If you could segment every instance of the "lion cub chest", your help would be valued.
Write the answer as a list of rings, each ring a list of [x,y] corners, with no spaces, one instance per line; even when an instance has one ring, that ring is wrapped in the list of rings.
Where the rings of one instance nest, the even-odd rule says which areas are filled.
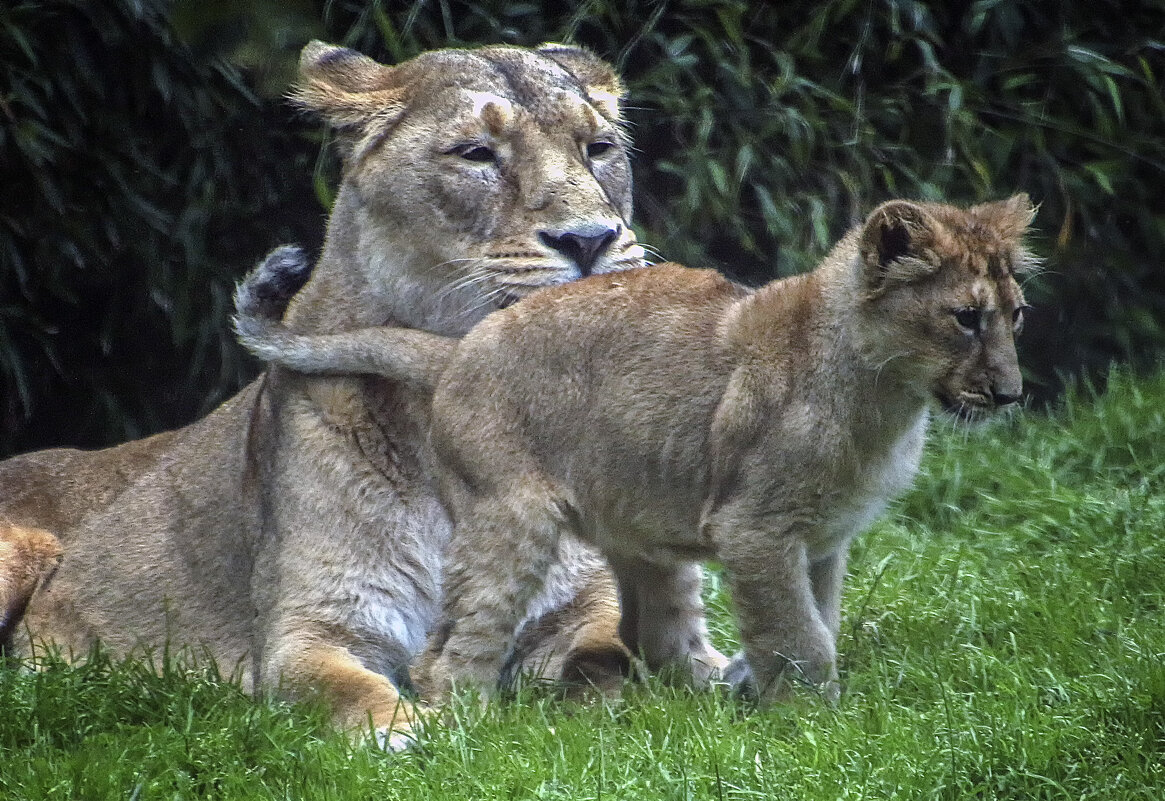
[[[877,448],[858,461],[855,469],[838,480],[837,486],[821,510],[822,525],[820,539],[809,543],[811,559],[819,558],[835,550],[868,528],[884,511],[887,505],[912,485],[920,463],[929,422],[929,412],[923,409],[903,432],[880,441]]]

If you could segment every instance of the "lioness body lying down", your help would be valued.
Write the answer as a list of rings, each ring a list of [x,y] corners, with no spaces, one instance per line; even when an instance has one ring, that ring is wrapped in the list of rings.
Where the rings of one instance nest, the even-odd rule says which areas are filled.
[[[735,601],[746,657],[729,668],[729,680],[753,683],[766,698],[780,694],[793,677],[836,690],[836,641],[847,546],[910,481],[918,465],[932,406],[964,417],[1018,401],[1022,385],[1013,341],[1025,306],[1015,276],[1033,263],[1020,241],[1034,213],[1025,195],[968,209],[895,201],[885,204],[845,237],[817,270],[746,292],[713,272],[665,265],[630,274],[598,277],[540,294],[489,317],[456,346],[436,339],[422,344],[398,331],[372,330],[330,339],[298,338],[260,321],[239,320],[244,341],[265,359],[291,356],[298,369],[371,369],[400,377],[428,359],[444,363],[433,400],[433,438],[443,498],[457,524],[448,557],[443,623],[430,647],[437,682],[493,688],[516,622],[542,587],[561,535],[572,533],[598,545],[613,564],[619,586],[624,636],[658,660],[690,657],[689,630],[667,577],[691,561],[714,558],[722,563]]]
[[[83,656],[97,639],[118,653],[191,647],[252,687],[324,697],[343,727],[407,728],[411,715],[394,685],[425,641],[441,602],[441,555],[451,525],[425,474],[430,391],[375,377],[306,377],[276,367],[205,418],[185,428],[97,452],[50,449],[0,463],[0,518],[14,527],[0,528],[1,642],[26,655],[36,643],[51,643]],[[630,172],[618,105],[623,88],[609,66],[585,51],[566,46],[436,51],[392,68],[318,41],[304,49],[297,100],[338,128],[346,164],[320,261],[286,317],[297,332],[326,333],[373,325],[404,325],[457,337],[490,311],[540,289],[587,275],[639,267],[643,254],[627,224],[631,209]],[[562,541],[562,562],[522,634],[514,660],[551,677],[625,661],[627,653],[617,637],[617,601],[608,569],[595,552],[575,541]],[[66,552],[53,582],[36,590],[56,561],[31,562],[28,533],[38,528],[54,533]]]

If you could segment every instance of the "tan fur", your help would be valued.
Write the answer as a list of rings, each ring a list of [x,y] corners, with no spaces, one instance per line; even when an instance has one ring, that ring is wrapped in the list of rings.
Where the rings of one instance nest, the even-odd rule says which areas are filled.
[[[379,378],[319,378],[274,369],[192,426],[101,451],[50,450],[0,463],[0,518],[54,532],[66,552],[55,581],[34,595],[15,639],[18,653],[43,640],[82,656],[97,639],[118,653],[192,646],[252,688],[280,688],[289,696],[321,695],[333,705],[335,721],[346,728],[371,724],[388,737],[407,732],[414,715],[396,689],[432,624],[441,598],[441,554],[451,526],[426,477],[429,391]],[[296,331],[323,334],[366,325],[399,324],[459,336],[491,310],[534,292],[581,276],[641,266],[643,254],[628,226],[631,200],[627,147],[616,105],[622,90],[611,68],[587,52],[557,45],[541,51],[504,47],[429,52],[392,68],[317,41],[304,49],[297,100],[335,126],[346,155],[344,176],[330,220],[326,244],[310,282],[296,297],[286,321]],[[586,663],[575,642],[581,629],[591,632],[583,643],[602,670],[626,650],[618,640],[609,573],[596,552],[576,545],[541,601],[542,615],[579,615],[523,641],[534,656]],[[608,603],[575,605],[595,589]],[[528,653],[515,652],[510,661],[521,665]]]
[[[27,604],[36,590],[50,579],[60,563],[62,551],[58,540],[47,531],[10,525],[0,521],[0,649],[10,641],[12,629],[21,617]]]
[[[1034,213],[1026,196],[967,209],[897,201],[884,204],[844,238],[816,271],[745,292],[714,273],[667,265],[618,276],[599,276],[537,295],[486,319],[458,344],[433,399],[433,434],[443,497],[457,525],[449,552],[443,622],[427,656],[437,694],[460,682],[491,690],[515,625],[541,587],[562,536],[572,533],[598,545],[614,565],[622,603],[622,633],[656,665],[701,660],[704,641],[692,632],[691,588],[676,577],[691,561],[713,558],[723,563],[736,606],[745,652],[726,671],[730,682],[758,687],[765,699],[781,696],[795,678],[836,691],[836,642],[847,547],[913,479],[933,406],[965,418],[1017,401],[1022,387],[1013,339],[1025,306],[1015,275],[1032,265],[1020,239]],[[379,340],[378,370],[398,356],[398,367],[421,360],[412,342],[391,329],[358,333],[367,351]]]

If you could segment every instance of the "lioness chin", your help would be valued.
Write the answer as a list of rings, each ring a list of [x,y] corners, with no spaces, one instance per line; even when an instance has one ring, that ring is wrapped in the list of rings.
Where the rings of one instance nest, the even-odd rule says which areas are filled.
[[[335,723],[350,730],[371,725],[387,738],[406,735],[415,713],[398,692],[410,661],[423,647],[441,603],[443,553],[451,524],[426,475],[430,392],[379,377],[308,377],[274,368],[202,420],[182,429],[101,451],[48,450],[0,463],[0,522],[0,581],[10,577],[3,634],[19,655],[44,642],[81,656],[98,640],[117,654],[194,647],[248,687],[276,689],[291,697],[318,696],[331,705]],[[618,107],[624,89],[610,66],[584,50],[562,45],[435,51],[390,68],[349,50],[313,42],[303,50],[296,100],[334,126],[344,153],[344,171],[319,263],[287,313],[287,323],[300,333],[325,333],[372,325],[406,325],[456,337],[491,311],[536,291],[588,275],[640,267],[643,254],[629,226],[631,194],[628,148]],[[563,539],[560,567],[539,599],[510,659],[552,679],[600,665],[600,678],[628,654],[617,636],[618,604],[609,570],[594,550]],[[16,532],[45,528],[65,550],[54,580],[39,588],[55,561],[36,561]]]
[[[933,407],[964,417],[1017,402],[1022,384],[1014,344],[1025,306],[1016,276],[1034,265],[1021,240],[1034,214],[1026,195],[965,209],[895,200],[882,205],[845,237],[815,271],[746,292],[713,272],[666,265],[618,276],[600,276],[537,295],[487,318],[456,345],[414,332],[372,329],[331,338],[298,337],[270,321],[239,319],[243,342],[269,360],[286,352],[301,370],[365,369],[424,382],[438,375],[431,420],[441,494],[456,523],[448,558],[443,620],[428,653],[440,691],[462,683],[492,690],[516,625],[542,588],[562,536],[575,535],[598,545],[615,568],[622,610],[621,633],[656,664],[697,660],[703,656],[675,576],[695,559],[721,561],[737,610],[744,652],[727,670],[728,679],[772,700],[799,680],[837,692],[836,642],[848,545],[914,477]]]

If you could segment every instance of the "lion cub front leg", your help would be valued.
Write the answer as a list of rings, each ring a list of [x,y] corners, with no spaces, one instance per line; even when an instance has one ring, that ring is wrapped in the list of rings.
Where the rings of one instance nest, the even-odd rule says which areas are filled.
[[[499,492],[470,499],[468,490],[453,495],[450,511],[456,523],[446,555],[443,617],[440,625],[431,640],[427,684],[438,699],[446,696],[455,688],[474,687],[487,696],[495,691],[518,627],[534,597],[541,591],[558,551],[558,541],[565,524],[566,505],[556,493],[538,481],[526,481]]]
[[[624,562],[612,560],[618,581],[623,618],[619,632],[630,651],[641,656],[652,671],[677,672],[690,678],[695,685],[702,687],[719,678],[722,670],[728,665],[728,659],[710,644],[701,592],[703,580],[702,567],[695,562],[664,566],[643,562]]]
[[[805,539],[791,532],[774,533],[757,530],[733,533],[730,544],[720,549],[736,608],[747,663],[736,659],[726,672],[729,681],[738,685],[752,685],[763,701],[778,700],[788,695],[792,685],[805,684],[822,688],[830,700],[836,699],[837,687],[835,628],[823,616],[818,599]],[[832,578],[834,570],[824,571]]]
[[[834,638],[835,642],[840,632],[840,607],[843,584],[846,572],[849,547],[848,542],[841,545],[834,551],[810,564],[809,575],[818,609],[822,620]]]

